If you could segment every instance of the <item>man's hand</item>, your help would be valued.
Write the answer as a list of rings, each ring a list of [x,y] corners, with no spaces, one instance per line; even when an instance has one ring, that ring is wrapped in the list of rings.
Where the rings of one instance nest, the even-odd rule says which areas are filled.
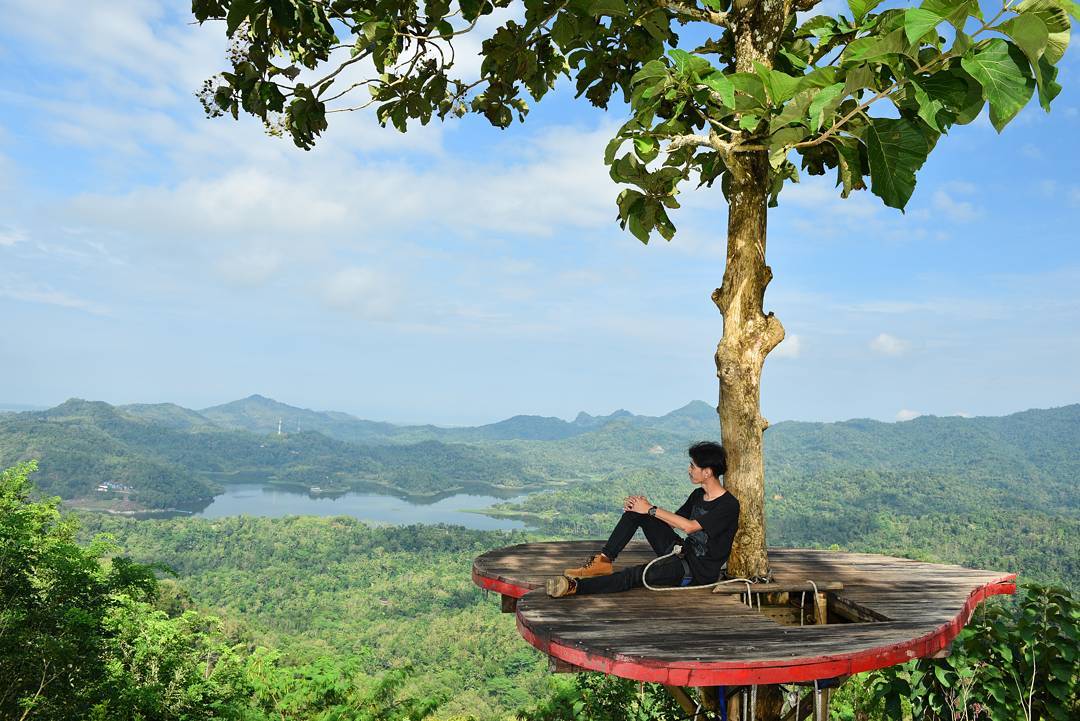
[[[636,495],[628,497],[624,505],[624,510],[643,514],[647,514],[652,505],[645,496]]]

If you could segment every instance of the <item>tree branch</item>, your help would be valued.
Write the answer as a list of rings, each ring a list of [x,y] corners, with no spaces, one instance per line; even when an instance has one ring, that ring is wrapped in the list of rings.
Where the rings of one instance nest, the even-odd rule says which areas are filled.
[[[677,15],[691,20],[709,23],[718,26],[731,29],[731,24],[729,13],[712,11],[683,3],[676,0],[659,0],[659,5],[671,11]]]
[[[334,71],[322,78],[312,83],[310,87],[318,88],[328,81],[331,80],[341,73],[345,68],[370,56],[370,51],[366,51],[358,54],[350,59],[345,61]]]
[[[720,139],[718,135],[711,132],[709,136],[704,136],[692,134],[676,136],[669,138],[669,144],[666,151],[669,155],[685,147],[708,147],[718,151],[725,155],[731,152],[732,145]]]
[[[47,671],[49,666],[49,662],[45,660],[43,667],[41,680],[38,688],[34,695],[27,704],[26,708],[21,716],[19,721],[25,721],[25,720],[33,709],[33,705],[41,694],[44,688],[47,684]]]

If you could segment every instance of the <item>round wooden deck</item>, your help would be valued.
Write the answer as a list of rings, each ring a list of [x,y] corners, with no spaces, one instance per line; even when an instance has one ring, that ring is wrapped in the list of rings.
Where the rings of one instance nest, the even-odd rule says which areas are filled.
[[[472,575],[475,584],[515,599],[518,632],[531,644],[564,664],[632,679],[681,686],[722,686],[800,682],[845,676],[943,652],[970,618],[975,606],[988,596],[1015,592],[1015,574],[926,563],[879,555],[798,549],[769,549],[775,584],[754,586],[755,594],[771,587],[801,589],[809,581],[835,589],[822,594],[832,620],[855,621],[817,625],[784,625],[748,606],[734,593],[747,588],[732,583],[729,594],[702,590],[655,592],[643,589],[617,594],[550,598],[542,591],[545,579],[581,562],[602,545],[602,540],[521,544],[492,551],[475,558]],[[616,567],[649,561],[654,556],[645,542],[634,542],[620,555]]]

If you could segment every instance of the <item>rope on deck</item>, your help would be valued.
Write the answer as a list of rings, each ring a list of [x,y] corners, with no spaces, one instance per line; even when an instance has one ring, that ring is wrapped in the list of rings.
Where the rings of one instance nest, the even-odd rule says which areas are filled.
[[[748,590],[748,598],[750,593],[749,588],[749,584],[757,582],[751,579],[741,578],[733,578],[708,584],[667,587],[655,587],[649,584],[647,578],[647,574],[652,565],[660,561],[677,555],[682,552],[682,546],[676,544],[670,553],[658,557],[649,562],[646,566],[642,574],[642,580],[644,585],[648,590],[655,591],[671,591],[694,590],[705,589],[738,582],[746,583]]]

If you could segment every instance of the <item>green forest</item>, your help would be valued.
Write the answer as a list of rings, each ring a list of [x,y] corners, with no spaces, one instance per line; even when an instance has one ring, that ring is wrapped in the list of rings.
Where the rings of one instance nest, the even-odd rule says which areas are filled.
[[[462,438],[422,436],[422,425],[359,444],[312,430],[280,435],[202,420],[186,412],[187,426],[100,403],[72,401],[50,411],[0,416],[0,444],[4,465],[0,529],[0,678],[10,679],[0,698],[0,718],[194,719],[198,718],[281,719],[681,719],[685,714],[661,688],[592,674],[548,674],[546,659],[518,637],[512,617],[470,582],[471,559],[489,549],[529,540],[602,537],[614,522],[623,496],[640,491],[661,505],[677,505],[687,494],[684,447],[707,434],[716,413],[700,402],[658,418],[622,413],[570,422],[522,417],[496,431],[461,429]],[[1072,719],[1077,716],[1080,547],[1075,449],[1080,435],[1080,405],[997,418],[927,418],[893,425],[862,420],[831,424],[779,423],[767,432],[769,544],[865,551],[1019,572],[1022,586],[1016,597],[986,602],[945,660],[918,662],[856,677],[840,688],[832,707],[833,719]],[[54,495],[73,498],[108,472],[136,486],[154,477],[160,496],[145,495],[146,504],[214,492],[214,484],[242,470],[270,470],[279,477],[330,470],[354,479],[360,468],[388,490],[430,492],[471,482],[522,487],[534,492],[488,512],[527,520],[531,531],[495,532],[440,525],[372,527],[354,519],[306,517],[138,520],[99,513],[68,511]],[[418,467],[426,472],[413,486],[394,480]],[[40,457],[41,468],[17,462]]]

